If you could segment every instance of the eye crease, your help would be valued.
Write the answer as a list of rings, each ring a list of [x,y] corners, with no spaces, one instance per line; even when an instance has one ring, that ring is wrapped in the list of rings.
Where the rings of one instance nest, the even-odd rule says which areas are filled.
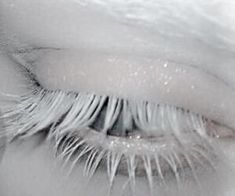
[[[111,190],[115,180],[116,175],[124,175],[128,177],[131,189],[135,188],[135,181],[137,177],[146,177],[151,191],[155,182],[155,177],[161,183],[174,180],[178,182],[183,181],[184,175],[191,175],[193,180],[197,181],[198,175],[196,170],[199,168],[209,170],[207,168],[216,169],[217,156],[216,152],[213,148],[213,135],[219,137],[218,133],[214,133],[212,129],[208,125],[213,122],[198,114],[192,112],[186,109],[173,106],[166,104],[161,104],[144,101],[136,101],[112,96],[83,93],[66,92],[59,90],[48,90],[41,86],[28,69],[23,68],[22,72],[29,80],[29,93],[19,98],[15,107],[5,112],[4,117],[8,126],[7,132],[10,138],[26,138],[36,134],[47,129],[47,137],[54,145],[59,157],[64,160],[64,165],[70,164],[69,174],[80,161],[85,162],[84,175],[91,178],[99,168],[104,168],[109,178],[110,188]]]

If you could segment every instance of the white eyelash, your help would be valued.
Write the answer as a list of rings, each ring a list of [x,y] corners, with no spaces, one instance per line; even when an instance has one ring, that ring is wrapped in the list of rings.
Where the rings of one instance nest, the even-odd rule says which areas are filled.
[[[135,191],[135,181],[137,173],[145,172],[151,192],[153,190],[154,182],[154,177],[153,172],[157,173],[158,178],[163,184],[169,169],[178,183],[180,183],[182,170],[185,164],[189,167],[195,180],[198,181],[194,163],[195,161],[202,165],[206,162],[215,167],[211,156],[214,152],[210,145],[210,141],[207,135],[208,131],[205,125],[206,120],[202,116],[171,106],[164,104],[157,104],[140,101],[130,101],[114,97],[102,96],[86,93],[74,94],[76,93],[67,93],[60,91],[49,91],[39,88],[28,95],[21,96],[16,105],[4,112],[3,117],[7,126],[6,132],[10,140],[17,137],[29,137],[43,130],[48,129],[48,139],[54,143],[56,151],[60,153],[59,158],[64,159],[64,166],[71,162],[70,174],[75,166],[81,159],[86,159],[85,163],[84,174],[90,178],[95,174],[102,161],[106,161],[107,172],[109,179],[111,193],[115,178],[118,173],[120,165],[125,165],[126,169],[121,171],[129,176],[129,184],[132,190]],[[121,100],[123,103],[123,122],[124,128],[131,128],[133,119],[137,126],[142,132],[136,135],[131,135],[127,138],[107,136],[107,131],[111,128],[119,116]],[[108,102],[106,114],[104,121],[104,126],[100,134],[89,127],[97,117],[104,103],[108,97]],[[154,133],[157,139],[155,142],[150,142],[145,138],[140,138],[144,129],[146,132],[160,130],[159,134]],[[141,162],[143,166],[137,166]]]

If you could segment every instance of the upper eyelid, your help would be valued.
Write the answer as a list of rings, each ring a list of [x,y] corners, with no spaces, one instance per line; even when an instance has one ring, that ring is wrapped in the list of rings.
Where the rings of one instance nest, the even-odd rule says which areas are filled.
[[[188,102],[184,102],[183,105],[175,104],[171,102],[173,101],[168,101],[168,103],[170,103],[173,105],[177,105],[181,107],[188,108],[197,113],[200,113],[201,111],[202,110],[198,108],[202,108],[204,112],[202,112],[203,115],[208,117],[209,119],[212,115],[213,116],[218,114],[219,116],[223,114],[221,112],[221,114],[217,112],[211,112],[218,109],[217,108],[213,108],[215,105],[212,104],[214,103],[211,103],[207,106],[203,106],[197,105],[196,109],[195,106],[192,105],[195,100],[194,98],[191,98],[191,100],[188,100],[193,103],[191,104]],[[49,52],[53,54],[55,52],[65,53],[68,50],[61,48],[45,48],[41,47],[37,48],[36,46],[36,48],[28,50],[23,50],[23,52],[19,53],[15,53],[20,59],[24,53],[25,54],[27,58],[27,55],[31,58],[30,55],[33,54],[40,56],[40,54],[43,60],[43,55],[48,53]],[[227,126],[232,127],[233,127],[232,123],[224,122],[225,121],[223,120],[227,121],[227,119],[225,120],[224,117],[220,116],[222,117],[215,116],[215,118],[211,118],[218,122]],[[227,84],[224,83],[220,81],[219,84],[220,82],[222,87],[222,83],[227,89],[228,88]],[[215,78],[215,76],[208,75],[208,73],[207,73],[208,77],[211,77],[215,79],[216,80],[218,80],[218,78]],[[28,66],[28,67],[32,68],[33,66],[30,62]],[[149,98],[147,95],[145,99],[144,97],[144,100],[149,100]],[[229,117],[229,114],[225,114],[228,116],[226,118],[231,119],[231,117]],[[203,101],[204,100],[209,98],[203,97]],[[200,98],[197,102],[199,103],[201,101]],[[204,108],[202,107],[206,107],[208,109],[207,110]],[[46,62],[44,62],[44,67],[46,64]],[[206,92],[207,95],[210,92]],[[223,103],[222,97],[221,99],[222,103]],[[228,107],[231,109],[232,111],[232,107]],[[58,87],[60,89],[61,89],[59,85]],[[66,91],[66,89],[63,89],[62,87],[62,89]],[[216,105],[217,106],[221,107],[220,106],[220,105]],[[26,58],[25,58],[26,61],[28,59]],[[222,96],[220,93],[219,96]],[[152,99],[149,101],[153,101]],[[162,101],[164,102],[164,98]],[[85,89],[88,90],[89,92],[89,89]],[[196,92],[199,93],[200,95],[200,92]],[[223,108],[220,109],[224,110]],[[47,67],[50,68],[50,67],[51,66]],[[67,67],[66,67],[67,69],[69,68]],[[76,89],[73,90],[76,91]],[[218,101],[220,99],[219,97]],[[187,104],[187,106],[184,105]],[[38,76],[37,74],[36,77]],[[223,89],[218,89],[221,90]]]
[[[16,60],[16,62],[22,64],[20,65],[25,65],[27,69],[32,70],[33,70],[32,67],[33,63],[39,58],[44,56],[42,55],[47,52],[54,51],[59,51],[63,50],[65,51],[67,50],[63,48],[45,47],[30,47],[26,48],[22,48],[17,50],[13,50],[13,52],[10,52],[10,53],[9,57],[12,58],[13,56],[13,60]],[[228,87],[233,91],[233,87],[227,82],[216,74],[212,73],[212,72],[205,69],[196,65],[190,64],[186,65],[188,66],[197,69],[203,73],[207,74],[209,77],[213,77],[216,80]],[[34,55],[34,60],[32,60],[32,55],[33,57]],[[27,60],[31,59],[30,61]],[[23,56],[23,60],[22,58]],[[174,62],[173,60],[172,62]]]
[[[11,56],[12,54],[17,56],[22,57],[22,55],[26,55],[26,59],[27,61],[27,56],[34,55],[37,57],[44,53],[48,51],[59,51],[63,50],[66,51],[66,48],[47,47],[46,47],[27,47],[23,48],[20,48],[15,50],[9,51]],[[222,83],[223,83],[227,86],[231,88],[233,88],[232,86],[217,74],[213,73],[213,70],[208,70],[201,66],[199,66],[195,64],[188,63],[187,66],[197,69],[211,77],[215,77],[214,78]],[[178,63],[180,62],[175,62],[172,58],[170,61],[173,62]]]
[[[25,56],[25,60],[27,60],[27,56],[30,57],[32,57],[32,55],[36,55],[35,58],[37,58],[45,53],[45,52],[50,51],[57,51],[62,50],[66,51],[66,49],[64,48],[46,47],[28,47],[24,48],[21,48],[17,50],[12,50],[14,51],[10,52],[10,56],[15,55],[15,57],[19,56],[20,59],[24,54]],[[222,78],[216,74],[212,72],[214,70],[208,70],[203,68],[203,67],[195,65],[196,64],[190,64],[190,63],[186,65],[188,66],[197,69],[203,73],[208,74],[208,76],[213,77],[220,82],[232,89],[234,88],[226,81]],[[30,63],[27,65],[31,66],[32,64],[32,62],[28,62]],[[178,63],[172,60],[170,61],[173,62]]]

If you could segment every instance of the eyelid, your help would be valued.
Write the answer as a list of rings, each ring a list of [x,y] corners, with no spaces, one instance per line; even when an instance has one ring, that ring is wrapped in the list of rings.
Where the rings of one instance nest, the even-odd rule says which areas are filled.
[[[228,127],[235,128],[235,123],[233,119],[235,112],[234,108],[235,102],[235,93],[225,84],[213,76],[196,68],[159,59],[153,59],[131,56],[116,56],[108,54],[93,53],[88,51],[83,51],[79,50],[75,51],[63,50],[51,51],[49,50],[34,64],[36,76],[40,83],[45,87],[49,89],[59,89],[67,91],[92,92],[99,94],[114,95],[126,98],[146,100],[161,103],[166,103],[180,107],[189,109],[194,112],[199,113],[223,125],[227,125]]]

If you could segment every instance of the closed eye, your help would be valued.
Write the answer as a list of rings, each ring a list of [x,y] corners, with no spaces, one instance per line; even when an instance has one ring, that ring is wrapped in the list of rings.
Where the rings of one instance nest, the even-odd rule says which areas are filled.
[[[16,63],[18,66],[12,77],[8,77],[3,73],[5,80],[1,86],[10,83],[6,78],[13,80],[18,73],[26,82],[26,93],[19,96],[6,97],[8,102],[12,102],[11,107],[6,108],[3,115],[6,125],[6,131],[3,135],[7,135],[9,140],[28,138],[39,133],[46,133],[45,142],[50,145],[68,173],[73,173],[76,167],[84,166],[83,177],[91,180],[98,179],[98,186],[84,186],[79,181],[78,192],[88,189],[99,195],[98,191],[109,185],[108,195],[144,195],[140,185],[148,184],[149,195],[169,196],[174,195],[221,195],[218,190],[225,180],[219,172],[227,167],[227,160],[216,144],[226,137],[234,136],[235,123],[233,119],[235,115],[234,70],[234,17],[232,0],[225,3],[218,1],[188,1],[188,2],[160,0],[149,1],[77,0],[56,1],[50,0],[32,2],[27,0],[21,1],[1,0],[0,5],[0,47],[11,49],[20,46],[52,46],[44,47],[21,48],[17,51],[9,51],[9,59],[5,58],[6,66]],[[19,90],[18,86],[22,85],[20,79],[14,88]],[[107,175],[107,181],[101,179],[103,175]],[[112,190],[116,186],[117,194]],[[234,151],[225,147],[226,151]],[[197,188],[191,190],[190,185]],[[81,173],[75,176],[81,178]],[[66,190],[66,196],[71,192]]]
[[[146,177],[151,191],[155,183],[155,178],[157,178],[157,182],[162,182],[175,180],[178,182],[186,176],[191,175],[193,180],[198,181],[198,176],[197,169],[216,169],[216,165],[218,157],[215,149],[213,140],[214,136],[219,137],[220,131],[215,132],[215,127],[219,127],[215,122],[208,118],[187,108],[180,107],[176,105],[160,102],[141,99],[136,99],[98,93],[67,91],[59,89],[52,90],[47,89],[40,81],[37,74],[33,74],[33,70],[29,70],[21,63],[22,72],[28,78],[29,84],[29,93],[19,98],[16,105],[5,112],[4,117],[8,126],[7,132],[10,138],[25,138],[46,130],[48,138],[55,146],[56,152],[65,160],[64,164],[71,163],[71,167],[70,172],[79,161],[84,161],[85,165],[84,174],[91,178],[99,168],[105,168],[109,178],[110,188],[112,188],[116,175],[123,175],[127,176],[131,189],[134,189],[136,177]],[[186,175],[184,171],[188,171]]]
[[[154,103],[159,103],[173,105],[183,108],[189,109],[223,125],[229,126],[232,130],[235,127],[233,117],[235,112],[233,108],[235,97],[235,93],[231,85],[221,77],[205,69],[192,65],[186,63],[188,62],[177,62],[170,60],[163,60],[159,58],[138,55],[138,57],[131,55],[126,56],[108,53],[102,53],[101,51],[77,50],[68,50],[56,48],[38,48],[14,53],[13,58],[18,62],[27,66],[35,76],[36,80],[47,89],[53,90],[58,89],[65,91],[82,92],[89,92],[101,95],[103,94],[126,98],[134,100],[147,100]]]

